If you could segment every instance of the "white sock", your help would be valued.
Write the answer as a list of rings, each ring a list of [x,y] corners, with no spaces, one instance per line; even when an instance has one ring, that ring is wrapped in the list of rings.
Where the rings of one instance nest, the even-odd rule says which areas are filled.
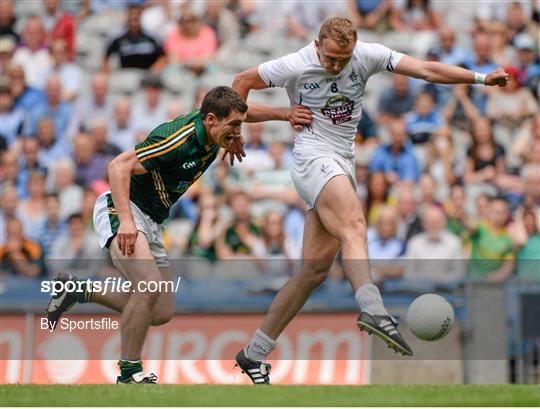
[[[272,339],[267,335],[259,329],[257,329],[254,334],[250,342],[247,347],[247,351],[246,351],[248,358],[259,361],[265,361],[267,357],[272,351],[276,345],[276,341]]]
[[[382,298],[380,293],[377,287],[370,283],[364,285],[358,289],[355,295],[355,298],[359,306],[361,311],[365,311],[372,315],[389,315],[384,306]]]

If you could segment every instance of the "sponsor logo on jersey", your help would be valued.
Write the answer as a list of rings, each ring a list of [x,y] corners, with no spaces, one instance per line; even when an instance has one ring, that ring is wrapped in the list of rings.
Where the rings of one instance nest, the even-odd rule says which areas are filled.
[[[196,166],[196,163],[192,161],[193,162],[188,162],[183,164],[183,169],[190,169]]]
[[[336,77],[331,77],[326,79],[326,82],[329,83],[336,82],[342,79],[342,76],[340,75]]]
[[[352,114],[355,105],[354,101],[345,96],[341,95],[330,97],[327,101],[324,108],[321,109],[324,116],[331,119],[333,124],[339,125],[349,121],[352,119]]]
[[[305,83],[303,86],[304,89],[309,90],[320,89],[320,87],[318,83],[314,83],[314,82],[312,83]]]

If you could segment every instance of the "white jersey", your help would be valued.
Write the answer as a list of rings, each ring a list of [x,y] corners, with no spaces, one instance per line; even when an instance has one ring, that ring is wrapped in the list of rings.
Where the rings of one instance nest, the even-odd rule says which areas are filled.
[[[258,69],[259,75],[268,86],[285,87],[292,105],[301,104],[310,108],[313,114],[312,125],[296,132],[295,143],[295,151],[306,148],[328,153],[336,153],[345,158],[350,159],[354,158],[354,139],[358,123],[361,117],[362,109],[361,105],[367,80],[371,75],[383,71],[393,71],[403,55],[380,44],[359,42],[355,46],[352,58],[342,71],[336,76],[329,74],[321,65],[314,42],[294,53],[261,64]]]

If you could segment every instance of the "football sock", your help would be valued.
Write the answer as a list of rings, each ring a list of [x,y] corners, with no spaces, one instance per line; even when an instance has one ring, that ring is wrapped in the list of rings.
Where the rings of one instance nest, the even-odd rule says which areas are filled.
[[[128,360],[121,358],[118,362],[119,368],[120,366],[121,376],[122,380],[126,380],[134,374],[143,371],[142,362],[141,360]]]
[[[253,337],[247,347],[246,353],[248,358],[259,361],[265,361],[267,357],[272,351],[276,345],[276,341],[272,339],[258,328],[255,332]]]
[[[355,298],[359,306],[361,311],[364,311],[372,315],[389,315],[384,306],[382,298],[378,288],[374,285],[370,283],[364,285],[358,289],[355,295]]]
[[[87,303],[92,302],[93,298],[93,294],[91,290],[92,289],[92,285],[90,280],[84,280],[81,286],[82,292],[78,291],[75,292],[75,297],[78,303]]]

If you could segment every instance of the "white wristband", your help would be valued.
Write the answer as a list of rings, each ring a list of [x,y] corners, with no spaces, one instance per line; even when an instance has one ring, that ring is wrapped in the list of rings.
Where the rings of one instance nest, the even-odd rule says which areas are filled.
[[[482,74],[482,73],[475,72],[474,75],[474,80],[475,84],[480,84],[485,85],[486,74]]]

